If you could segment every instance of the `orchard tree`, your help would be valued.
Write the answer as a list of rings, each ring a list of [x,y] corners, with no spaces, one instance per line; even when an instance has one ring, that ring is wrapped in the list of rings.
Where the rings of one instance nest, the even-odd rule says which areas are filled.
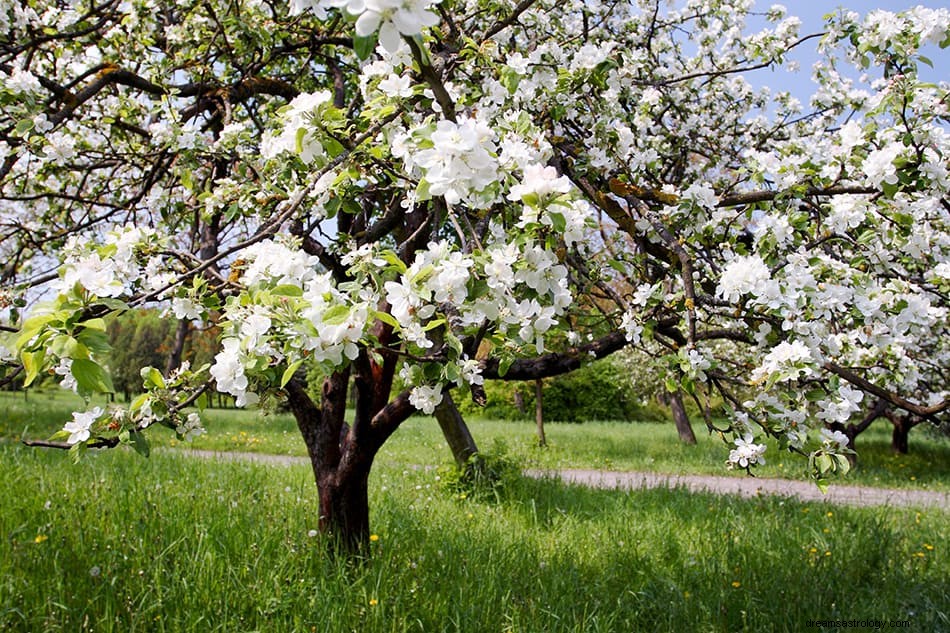
[[[950,293],[947,86],[921,82],[921,46],[950,44],[950,11],[918,8],[903,14],[834,12],[822,34],[805,35],[778,4],[763,14],[767,28],[750,34],[750,0],[625,1],[239,0],[30,0],[0,3],[0,252],[10,335],[2,347],[7,376],[53,372],[82,395],[108,390],[106,320],[123,311],[160,301],[178,317],[217,325],[221,346],[209,367],[142,368],[145,393],[124,409],[77,411],[56,439],[76,450],[129,443],[141,449],[156,424],[187,435],[200,431],[200,416],[192,411],[212,387],[246,405],[276,399],[287,401],[309,453],[320,497],[320,525],[346,547],[359,548],[369,537],[367,481],[376,451],[413,411],[434,412],[452,386],[467,384],[478,399],[484,379],[532,380],[567,371],[629,345],[660,346],[667,387],[705,402],[714,391],[728,404],[732,422],[715,430],[734,445],[728,461],[746,470],[763,461],[762,436],[775,435],[820,473],[847,468],[844,434],[830,430],[879,399],[917,419],[935,419],[949,409],[947,311]],[[811,103],[750,84],[751,72],[785,66],[788,51],[807,42],[821,46]],[[305,361],[320,367],[322,394],[315,400],[294,376]],[[353,422],[343,420],[350,388],[356,401]]]

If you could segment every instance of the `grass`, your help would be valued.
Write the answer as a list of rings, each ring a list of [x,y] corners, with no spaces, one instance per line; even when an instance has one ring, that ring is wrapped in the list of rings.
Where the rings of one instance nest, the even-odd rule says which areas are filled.
[[[373,556],[363,564],[347,566],[327,556],[319,537],[308,536],[317,521],[316,495],[307,466],[273,467],[243,463],[214,463],[165,452],[146,460],[125,449],[90,454],[78,465],[62,452],[32,450],[8,443],[0,446],[0,466],[5,484],[0,493],[0,629],[19,631],[636,631],[802,631],[813,618],[908,620],[912,630],[950,631],[949,524],[946,511],[843,508],[775,499],[740,500],[665,489],[630,493],[590,490],[549,481],[513,480],[494,503],[463,500],[441,489],[436,472],[404,469],[381,462],[371,476]]]
[[[537,448],[533,423],[473,419],[468,421],[476,440],[483,449],[501,441],[515,458],[525,465],[546,468],[581,468],[649,471],[679,474],[704,474],[746,476],[744,471],[728,471],[724,466],[729,448],[717,436],[708,434],[701,423],[694,424],[699,444],[688,447],[679,442],[673,424],[591,422],[583,424],[547,424],[548,449]],[[936,437],[922,426],[911,432],[909,455],[893,455],[890,450],[890,426],[881,420],[858,438],[859,465],[847,477],[836,479],[834,483],[928,490],[950,491],[950,439]],[[209,433],[193,442],[194,448],[292,455],[306,455],[293,418],[287,414],[263,415],[248,411],[213,409],[203,413]],[[70,410],[81,405],[76,397],[60,391],[47,394],[31,394],[26,401],[22,394],[0,393],[0,437],[48,437],[68,419]],[[429,418],[416,417],[406,422],[383,448],[376,462],[397,468],[412,465],[439,465],[451,462],[450,454],[436,424]],[[806,479],[804,459],[779,450],[773,442],[768,451],[766,465],[755,470],[758,476]],[[159,446],[180,447],[170,432],[160,429],[150,435],[150,441]]]

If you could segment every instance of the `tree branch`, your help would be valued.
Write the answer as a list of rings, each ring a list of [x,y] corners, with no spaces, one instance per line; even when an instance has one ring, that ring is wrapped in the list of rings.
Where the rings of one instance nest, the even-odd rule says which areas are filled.
[[[500,362],[497,358],[482,361],[482,375],[487,379],[496,379],[508,381],[517,380],[533,380],[567,373],[581,367],[584,362],[602,358],[628,345],[624,332],[615,331],[591,343],[561,352],[551,353],[531,359],[524,359],[513,362],[503,376],[500,372]]]
[[[932,406],[924,406],[916,404],[869,381],[850,369],[838,365],[829,361],[824,364],[823,368],[835,374],[864,391],[872,394],[906,411],[922,417],[931,417],[946,410],[950,409],[950,398]]]

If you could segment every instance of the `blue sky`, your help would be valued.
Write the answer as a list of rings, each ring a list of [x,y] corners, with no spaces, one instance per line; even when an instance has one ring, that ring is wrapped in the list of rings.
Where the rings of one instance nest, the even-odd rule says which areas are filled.
[[[802,20],[801,35],[819,32],[823,29],[823,16],[840,8],[857,12],[862,16],[876,9],[898,12],[920,5],[932,8],[947,7],[945,2],[921,0],[845,0],[841,2],[831,2],[808,0],[797,2],[778,0],[756,0],[754,11],[764,11],[774,4],[783,4],[787,9],[789,15],[795,15]],[[806,105],[809,97],[814,91],[810,78],[811,66],[817,58],[816,40],[804,44],[789,58],[800,63],[800,70],[796,73],[778,74],[773,71],[760,71],[746,78],[755,85],[766,85],[775,88],[787,89]],[[950,81],[950,49],[942,50],[934,46],[923,53],[934,62],[933,70],[922,65],[919,71],[920,78],[927,81]]]

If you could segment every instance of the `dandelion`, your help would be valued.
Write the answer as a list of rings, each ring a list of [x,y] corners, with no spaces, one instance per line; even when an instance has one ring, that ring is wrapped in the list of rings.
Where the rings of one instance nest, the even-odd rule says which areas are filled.
[[[101,574],[101,568],[98,566],[94,566],[90,568],[89,573],[90,577],[94,578],[98,578]]]
[[[733,588],[737,588],[741,587],[741,582],[739,581],[733,581],[731,584]]]
[[[307,536],[311,538],[315,538],[318,534],[317,530],[313,529],[312,529],[308,531]]]
[[[378,600],[374,598],[369,600],[369,606],[374,606],[378,605]]]
[[[34,538],[34,543],[40,544],[48,540],[48,536],[44,534],[39,534]]]
[[[935,550],[934,549],[934,547],[932,544],[924,543],[923,546],[926,550],[931,551]]]
[[[375,542],[379,541],[379,536],[376,534],[371,534],[369,537],[370,542]]]

